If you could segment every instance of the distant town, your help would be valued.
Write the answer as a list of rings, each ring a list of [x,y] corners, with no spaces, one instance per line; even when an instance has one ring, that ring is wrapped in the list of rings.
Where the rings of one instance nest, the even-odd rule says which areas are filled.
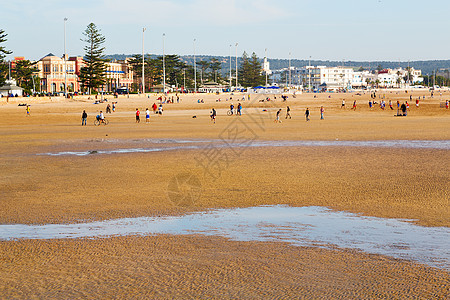
[[[223,67],[216,76],[209,77],[203,74],[205,70],[199,67],[197,78],[198,85],[194,86],[185,79],[175,84],[165,83],[161,74],[158,81],[153,80],[147,84],[146,92],[156,92],[171,91],[188,92],[194,90],[198,92],[228,92],[237,89],[249,89],[253,91],[272,87],[312,92],[330,92],[339,91],[343,92],[358,89],[383,88],[432,87],[437,87],[436,78],[441,77],[441,84],[445,85],[445,80],[449,81],[449,69],[437,69],[432,76],[423,76],[422,71],[412,67],[384,68],[380,66],[372,70],[361,67],[347,66],[333,66],[321,65],[293,66],[276,69],[271,69],[270,60],[266,58],[262,59],[260,72],[265,78],[265,84],[256,87],[243,85],[236,79],[235,70],[231,66],[232,60],[234,65],[239,58],[222,58],[219,62]],[[79,76],[84,63],[83,57],[79,56],[69,57],[60,57],[50,53],[36,61],[32,62],[37,71],[33,73],[31,94],[43,94],[78,93],[83,91]],[[142,91],[142,77],[141,72],[137,72],[131,62],[136,57],[129,56],[122,59],[109,59],[105,62],[106,66],[106,82],[96,92],[115,93],[119,91],[129,93]],[[27,59],[24,57],[16,57],[8,62],[9,68],[9,79],[0,90],[2,96],[26,94],[11,74],[19,62]],[[175,56],[188,65],[195,63],[191,60]],[[197,64],[206,59],[200,57]]]

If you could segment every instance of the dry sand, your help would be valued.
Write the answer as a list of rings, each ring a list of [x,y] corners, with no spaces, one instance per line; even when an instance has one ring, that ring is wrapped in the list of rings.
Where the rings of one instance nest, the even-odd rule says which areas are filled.
[[[415,92],[413,98],[426,95],[418,109],[412,102],[408,117],[394,117],[395,111],[368,108],[369,95],[344,94],[320,95],[302,95],[283,103],[278,95],[276,102],[259,102],[257,97],[243,103],[244,117],[225,116],[229,102],[224,101],[229,95],[182,96],[182,103],[164,105],[164,116],[151,115],[151,123],[146,126],[144,112],[140,125],[133,121],[136,106],[143,112],[156,98],[118,98],[117,112],[107,116],[111,123],[107,126],[93,127],[93,117],[100,109],[105,111],[106,104],[95,105],[81,98],[69,101],[58,99],[16,100],[0,105],[0,196],[1,200],[0,223],[53,223],[178,213],[220,207],[245,207],[265,204],[318,205],[372,216],[416,219],[419,224],[429,226],[449,226],[449,150],[343,147],[274,147],[222,150],[231,160],[212,171],[217,180],[205,173],[195,160],[205,158],[204,149],[131,154],[48,157],[35,154],[48,152],[108,149],[145,146],[144,138],[215,139],[231,135],[234,129],[248,128],[243,137],[261,140],[388,140],[396,139],[450,140],[450,112],[438,106],[449,94],[429,99],[429,92]],[[420,296],[426,298],[448,297],[449,281],[447,272],[381,257],[359,253],[293,247],[276,243],[237,243],[215,238],[165,236],[117,238],[99,240],[2,242],[1,296],[73,298],[90,295],[94,297],[159,297],[252,297],[273,296],[376,297]],[[202,183],[202,192],[187,206],[177,206],[168,196],[168,182],[180,173],[194,174]],[[293,119],[277,124],[273,122],[275,109],[291,106]],[[386,92],[386,101],[409,100],[409,93]],[[218,109],[217,125],[211,124],[208,114],[212,106]],[[89,113],[88,127],[80,127],[82,109]],[[25,101],[32,104],[30,117],[25,117],[25,108],[16,105]],[[312,121],[305,122],[303,114],[307,106],[312,110]],[[319,107],[325,106],[325,120],[319,121]],[[358,101],[357,112],[349,110],[353,99]],[[346,99],[347,109],[340,109],[342,98]],[[203,98],[206,103],[196,104],[197,97]]]
[[[0,293],[3,299],[17,297],[26,299],[37,298],[153,298],[241,298],[301,298],[404,299],[408,298],[423,299],[448,299],[450,275],[444,271],[381,256],[349,251],[295,247],[282,243],[235,242],[215,237],[185,236],[158,236],[154,237],[118,237],[96,240],[69,240],[0,242],[0,256],[2,263],[0,270]]]

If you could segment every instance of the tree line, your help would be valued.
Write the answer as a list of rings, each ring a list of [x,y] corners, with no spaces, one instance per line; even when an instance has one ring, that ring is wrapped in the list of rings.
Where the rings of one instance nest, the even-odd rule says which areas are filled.
[[[201,59],[196,62],[197,73],[195,77],[194,66],[183,61],[180,56],[172,54],[153,58],[149,55],[144,55],[144,65],[142,61],[142,55],[134,55],[129,62],[134,73],[135,82],[131,88],[135,91],[140,91],[142,87],[142,67],[144,67],[146,92],[151,87],[163,83],[163,59],[166,73],[165,81],[167,87],[184,87],[191,90],[195,85],[195,79],[197,87],[201,87],[205,82],[213,82],[227,86],[231,80],[221,72],[222,64],[217,58]],[[95,92],[107,82],[106,69],[108,60],[105,55],[105,37],[94,23],[89,23],[86,28],[81,40],[84,44],[84,65],[80,70],[79,79],[82,89],[90,94]],[[262,70],[262,62],[253,51],[251,56],[244,52],[238,63],[238,85],[244,87],[253,87],[264,83],[264,76]],[[40,79],[35,75],[39,71],[36,67],[37,62],[32,62],[28,60],[17,61],[10,75],[16,80],[18,86],[23,87],[26,93],[31,93],[34,89],[35,84],[40,85]],[[4,57],[12,52],[1,45],[7,41],[7,34],[0,28],[0,85],[4,84],[9,71]],[[232,77],[236,70],[231,70]],[[235,86],[235,78],[231,82]]]

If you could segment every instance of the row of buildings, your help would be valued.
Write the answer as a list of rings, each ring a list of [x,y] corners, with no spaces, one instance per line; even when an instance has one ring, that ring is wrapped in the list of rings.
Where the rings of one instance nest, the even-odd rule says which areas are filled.
[[[40,80],[35,89],[36,92],[53,93],[60,93],[65,91],[70,92],[80,92],[80,86],[79,77],[81,68],[85,65],[82,57],[61,57],[56,56],[51,53],[38,60],[36,66],[39,71],[36,75]],[[127,60],[121,61],[106,62],[106,84],[98,90],[106,92],[115,91],[117,88],[124,87],[130,90],[133,83],[133,72]],[[16,62],[26,59],[23,57],[15,57],[11,64],[11,68],[14,69]],[[67,90],[65,85],[67,82]]]
[[[396,69],[386,69],[378,71],[356,71],[351,67],[306,66],[302,68],[297,68],[293,67],[276,71],[271,71],[270,80],[273,83],[279,83],[318,91],[333,90],[345,90],[366,88],[372,86],[383,88],[389,88],[402,87],[415,84],[419,84],[423,82],[421,71],[410,68],[409,70],[400,68]],[[263,68],[267,71],[267,66],[265,62]]]

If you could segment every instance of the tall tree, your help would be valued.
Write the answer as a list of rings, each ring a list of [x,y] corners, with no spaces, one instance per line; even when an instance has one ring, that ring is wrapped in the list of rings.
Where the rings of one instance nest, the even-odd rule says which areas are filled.
[[[8,50],[3,46],[0,46],[0,85],[3,85],[7,76],[8,70],[8,66],[4,63],[4,59],[7,54],[11,54],[12,52]],[[6,36],[7,38],[7,35],[3,29],[0,29],[0,44],[5,42],[7,41]]]
[[[210,64],[208,61],[204,60],[199,60],[201,61],[196,62],[196,65],[200,66],[201,72],[201,80],[203,84],[203,77],[206,77],[205,71],[207,70]]]
[[[152,59],[150,55],[145,55],[144,64],[144,69],[145,83],[146,89],[151,87],[156,84],[154,82],[159,82],[162,77],[162,68],[163,67],[159,68],[159,59]],[[136,90],[140,90],[142,83],[142,55],[138,54],[133,56],[134,57],[130,60],[130,64],[134,72],[134,76],[136,84]]]
[[[210,62],[209,67],[212,71],[212,76],[211,76],[214,81],[219,81],[220,74],[219,73],[219,69],[220,71],[222,67],[220,61],[216,58],[212,58]],[[217,75],[217,79],[216,77]]]
[[[165,58],[166,80],[166,84],[170,86],[175,85],[173,86],[178,86],[183,84],[183,71],[186,67],[185,63],[181,61],[181,58],[177,55],[166,55]],[[158,56],[159,63],[158,61],[158,65],[162,73],[162,56]],[[161,84],[162,82],[162,77],[161,79]]]
[[[246,52],[244,53],[241,60],[241,64],[239,69],[239,73],[240,79],[242,86],[247,87],[253,87],[259,85],[264,84],[264,77],[262,74],[262,66],[260,61],[254,52],[250,58]]]
[[[33,80],[39,84],[40,80],[36,76],[33,79],[33,74],[39,71],[36,66],[37,62],[31,62],[28,60],[21,60],[16,62],[14,69],[12,71],[12,77],[17,81],[17,85],[25,89],[25,92],[29,93],[34,89]]]
[[[85,53],[84,61],[85,65],[80,71],[80,80],[84,88],[89,90],[88,91],[90,95],[92,89],[96,89],[106,83],[106,66],[105,62],[104,53],[105,48],[102,46],[105,41],[105,37],[101,34],[99,30],[94,23],[90,23],[87,27],[83,34],[86,38],[80,40],[88,44],[84,47]]]

